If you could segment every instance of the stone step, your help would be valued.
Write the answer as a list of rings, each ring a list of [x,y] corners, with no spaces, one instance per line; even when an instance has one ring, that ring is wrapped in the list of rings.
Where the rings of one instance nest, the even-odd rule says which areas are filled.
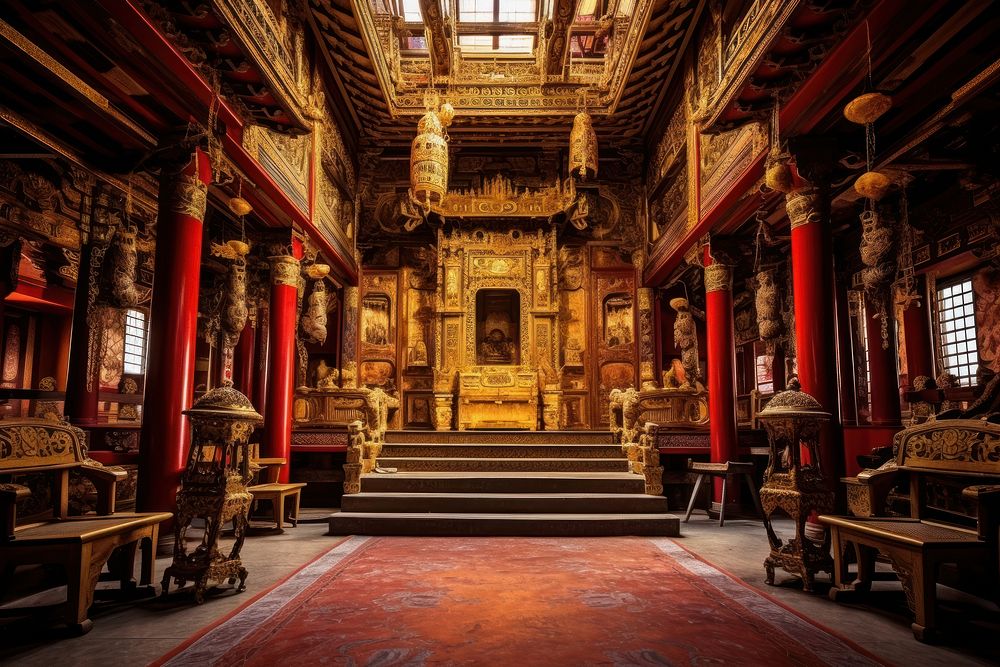
[[[363,492],[359,494],[344,495],[340,509],[344,512],[363,513],[403,512],[408,513],[509,513],[614,514],[642,513],[651,514],[668,512],[667,500],[663,497],[640,494],[541,494],[467,493],[409,493]]]
[[[379,468],[395,468],[400,471],[459,472],[628,472],[628,460],[622,457],[616,458],[474,458],[457,457],[453,458],[433,457],[402,457],[380,456],[378,462]]]
[[[484,458],[617,458],[623,455],[620,445],[613,444],[520,444],[506,445],[486,443],[477,443],[473,441],[464,443],[385,443],[379,457],[403,457]]]
[[[679,536],[679,517],[663,513],[637,514],[557,514],[535,513],[527,514],[483,513],[385,513],[342,512],[331,515],[329,522],[331,535],[411,535],[436,536]]]
[[[362,475],[361,488],[363,492],[446,493],[498,493],[563,494],[603,493],[640,494],[645,490],[644,477],[625,472],[585,473],[581,472],[398,472],[389,474],[374,473]]]
[[[386,432],[385,443],[450,443],[517,444],[613,444],[612,434],[607,430],[536,431],[475,430],[467,431],[443,431],[391,430]]]

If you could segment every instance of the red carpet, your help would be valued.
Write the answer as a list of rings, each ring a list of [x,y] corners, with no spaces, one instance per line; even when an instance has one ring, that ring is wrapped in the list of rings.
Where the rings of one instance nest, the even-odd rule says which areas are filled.
[[[354,538],[346,541],[223,623],[199,634],[157,663],[171,665],[270,665],[291,664],[378,665],[463,664],[502,665],[684,665],[717,663],[767,665],[877,665],[858,649],[687,553],[669,539],[623,538]]]

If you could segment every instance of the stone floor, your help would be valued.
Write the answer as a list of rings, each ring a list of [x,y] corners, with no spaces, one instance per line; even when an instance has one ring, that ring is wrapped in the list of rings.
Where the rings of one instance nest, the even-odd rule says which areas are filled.
[[[212,592],[202,606],[194,605],[192,597],[184,594],[172,595],[164,601],[154,597],[127,604],[101,603],[92,613],[95,628],[84,637],[68,638],[51,631],[39,631],[22,622],[0,626],[0,663],[23,665],[143,665],[159,657],[204,626],[221,619],[328,549],[333,544],[324,523],[301,523],[297,529],[287,528],[284,533],[252,537],[242,551],[250,574],[247,591],[239,595],[230,590]],[[1000,611],[995,607],[941,588],[948,611],[943,616],[955,625],[949,643],[933,647],[914,641],[898,582],[876,582],[877,603],[871,606],[836,604],[825,598],[825,584],[813,595],[803,593],[794,577],[778,575],[777,586],[766,586],[761,564],[767,550],[766,537],[759,521],[731,520],[722,528],[701,514],[683,526],[679,544],[823,625],[859,643],[887,661],[901,665],[987,665],[1000,663],[1000,644],[994,640],[1000,630]],[[157,561],[158,574],[168,565],[168,558]]]

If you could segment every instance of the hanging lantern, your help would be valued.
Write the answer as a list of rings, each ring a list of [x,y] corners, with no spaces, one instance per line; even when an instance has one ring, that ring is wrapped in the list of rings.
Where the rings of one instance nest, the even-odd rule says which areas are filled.
[[[886,193],[891,185],[891,181],[887,175],[877,171],[868,171],[860,176],[856,181],[854,185],[855,190],[858,194],[874,201],[880,200]]]
[[[449,164],[448,145],[444,135],[442,122],[437,113],[429,110],[418,123],[418,134],[411,144],[410,169],[410,182],[413,195],[425,205],[439,204],[445,197],[448,185],[448,172]]]
[[[860,95],[852,100],[844,107],[843,114],[847,120],[861,125],[871,124],[891,108],[892,104],[891,98],[881,93],[874,92]]]
[[[593,127],[592,118],[589,113],[581,112],[575,116],[570,138],[569,165],[570,174],[577,174],[581,181],[596,177],[598,170],[598,146],[596,133]]]

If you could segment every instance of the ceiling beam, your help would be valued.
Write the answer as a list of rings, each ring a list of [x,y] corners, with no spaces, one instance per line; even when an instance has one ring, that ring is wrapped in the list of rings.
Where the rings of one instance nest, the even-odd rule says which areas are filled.
[[[546,73],[550,76],[562,76],[569,50],[571,28],[578,9],[579,0],[554,0],[552,19],[552,32],[547,44],[547,48],[545,56],[546,62]]]
[[[441,0],[419,0],[420,9],[424,24],[433,71],[436,76],[446,76],[450,74],[452,61],[452,47],[441,6]]]

